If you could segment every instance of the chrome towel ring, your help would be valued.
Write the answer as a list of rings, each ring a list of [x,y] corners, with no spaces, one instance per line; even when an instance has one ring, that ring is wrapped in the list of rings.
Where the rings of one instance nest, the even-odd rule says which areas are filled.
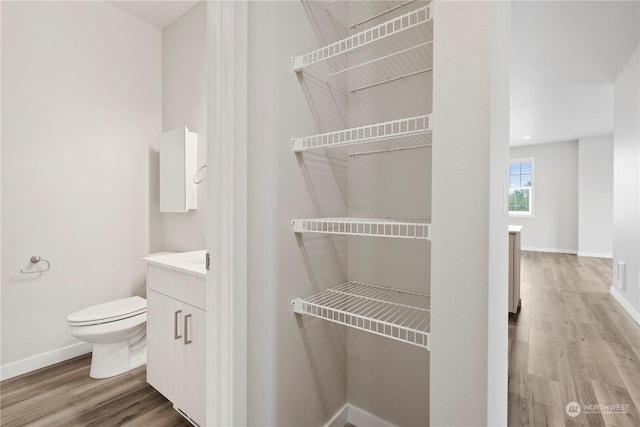
[[[22,269],[20,269],[20,273],[25,274],[33,274],[42,273],[50,270],[50,262],[47,260],[42,258],[38,255],[34,255],[30,258],[30,262],[33,264],[37,264],[41,262],[46,263],[46,267],[45,269],[30,271],[26,271]]]

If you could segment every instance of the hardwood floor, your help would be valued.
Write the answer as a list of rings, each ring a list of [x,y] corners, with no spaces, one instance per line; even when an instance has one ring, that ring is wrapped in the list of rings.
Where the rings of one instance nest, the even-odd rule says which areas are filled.
[[[550,253],[522,252],[521,294],[522,306],[518,316],[510,315],[509,326],[509,426],[640,426],[640,328],[609,293],[612,270],[611,260]],[[571,402],[579,403],[580,413],[574,418],[567,413],[566,406]],[[616,408],[597,406],[614,404],[622,405]]]
[[[173,409],[172,404],[146,382],[146,367],[141,367],[124,374],[107,379],[97,380],[89,378],[90,355],[86,355],[55,365],[0,382],[0,419],[2,427],[29,426],[141,426],[150,427],[187,426],[191,425]]]

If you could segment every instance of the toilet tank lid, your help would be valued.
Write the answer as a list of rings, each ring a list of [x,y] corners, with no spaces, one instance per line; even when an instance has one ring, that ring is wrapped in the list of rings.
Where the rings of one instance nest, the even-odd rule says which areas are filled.
[[[130,317],[132,315],[146,312],[146,299],[136,296],[126,298],[92,306],[78,311],[71,314],[67,317],[67,321],[71,323],[81,323],[101,320]]]

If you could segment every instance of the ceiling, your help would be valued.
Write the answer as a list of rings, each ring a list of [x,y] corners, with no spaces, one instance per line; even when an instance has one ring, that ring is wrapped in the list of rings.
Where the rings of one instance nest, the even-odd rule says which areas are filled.
[[[161,29],[167,26],[183,14],[199,0],[167,0],[163,1],[151,0],[112,0],[107,2],[149,23]]]
[[[512,3],[511,108],[511,145],[524,145],[572,140],[588,136],[600,135],[613,132],[613,83],[639,44],[640,1],[517,1]]]
[[[573,140],[583,137],[613,133],[613,83],[640,42],[640,0],[622,1],[524,1],[512,2],[511,108],[511,145],[524,145]],[[164,28],[193,6],[198,0],[152,1],[111,0],[110,3],[160,28]]]

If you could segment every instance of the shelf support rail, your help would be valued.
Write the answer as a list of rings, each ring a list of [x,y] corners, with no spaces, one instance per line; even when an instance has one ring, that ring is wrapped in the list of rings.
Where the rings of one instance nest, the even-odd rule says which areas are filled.
[[[431,41],[427,41],[392,53],[361,63],[338,71],[330,73],[326,76],[330,77],[334,77],[343,73],[355,70],[359,68],[373,64],[408,52],[424,47],[432,45],[434,43]]]
[[[301,72],[308,66],[337,56],[354,50],[362,46],[369,44],[430,21],[432,19],[431,6],[431,2],[430,4],[392,19],[343,39],[306,54],[300,55],[293,58],[294,70],[297,72]]]
[[[363,90],[389,83],[416,75],[434,70],[431,68],[424,69],[409,73],[399,76],[391,78],[388,78],[384,80],[363,86],[356,88],[351,90],[350,93],[355,94]]]

